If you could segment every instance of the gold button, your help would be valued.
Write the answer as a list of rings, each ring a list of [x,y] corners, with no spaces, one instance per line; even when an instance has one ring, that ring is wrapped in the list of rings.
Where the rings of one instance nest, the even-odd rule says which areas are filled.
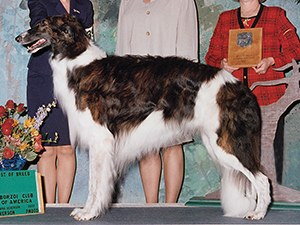
[[[150,11],[147,11],[146,14],[149,15],[150,13]]]
[[[148,30],[146,33],[147,36],[150,36],[150,32]]]
[[[244,76],[244,80],[245,79],[248,77]]]

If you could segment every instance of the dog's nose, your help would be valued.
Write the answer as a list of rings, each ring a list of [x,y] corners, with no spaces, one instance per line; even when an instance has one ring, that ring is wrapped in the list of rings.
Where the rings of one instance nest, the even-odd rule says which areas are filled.
[[[15,39],[15,41],[20,42],[22,38],[20,34],[19,37],[18,35]]]

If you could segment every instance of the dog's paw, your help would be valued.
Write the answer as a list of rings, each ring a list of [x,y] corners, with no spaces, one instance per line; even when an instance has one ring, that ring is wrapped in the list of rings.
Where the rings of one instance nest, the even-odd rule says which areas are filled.
[[[250,212],[243,218],[250,220],[259,220],[264,218],[265,214],[266,213],[255,211],[251,212]]]
[[[91,211],[88,211],[84,209],[76,208],[71,212],[70,216],[72,216],[77,220],[82,221],[86,220],[90,220],[96,217],[97,215]]]

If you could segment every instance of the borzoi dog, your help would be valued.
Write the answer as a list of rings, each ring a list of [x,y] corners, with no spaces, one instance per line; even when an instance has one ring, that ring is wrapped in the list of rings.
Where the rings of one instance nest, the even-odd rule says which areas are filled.
[[[239,81],[226,71],[177,57],[108,56],[89,39],[82,27],[75,17],[67,14],[44,19],[37,26],[17,36],[15,40],[28,47],[28,53],[34,53],[47,46],[51,46],[53,52],[50,62],[53,72],[54,92],[60,104],[67,114],[70,128],[70,136],[72,144],[89,149],[89,193],[84,209],[75,209],[71,214],[78,220],[89,220],[104,213],[111,204],[114,185],[118,175],[131,163],[157,151],[162,147],[168,147],[194,136],[200,136],[208,152],[222,172],[221,189],[221,201],[225,216],[242,217],[250,219],[261,219],[265,216],[270,200],[270,188],[268,179],[260,170],[260,140],[261,124],[260,111],[255,96]]]

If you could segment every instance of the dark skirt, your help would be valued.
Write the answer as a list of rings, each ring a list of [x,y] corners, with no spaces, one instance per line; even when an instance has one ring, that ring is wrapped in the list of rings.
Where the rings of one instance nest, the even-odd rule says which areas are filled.
[[[47,105],[54,101],[53,90],[53,80],[51,74],[44,74],[40,72],[36,72],[29,69],[28,71],[27,84],[27,102],[28,112],[29,116],[34,117],[37,111],[37,109],[43,105]],[[57,143],[45,143],[46,146],[63,145],[70,145],[68,123],[66,115],[64,114],[59,106],[59,103],[57,103],[57,107],[52,109],[51,111],[45,119],[43,124],[40,128],[40,133],[47,133],[47,139],[52,138],[54,140],[56,131],[58,134],[59,138]]]

